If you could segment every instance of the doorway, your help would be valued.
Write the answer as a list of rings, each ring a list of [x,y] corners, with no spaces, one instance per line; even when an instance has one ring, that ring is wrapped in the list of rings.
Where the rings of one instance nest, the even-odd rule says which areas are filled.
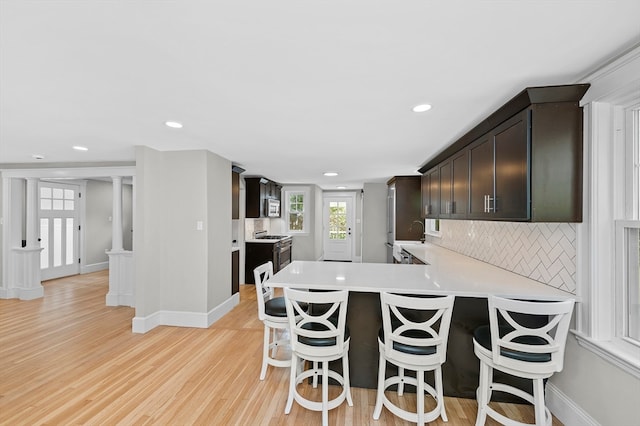
[[[46,280],[77,274],[80,272],[79,245],[79,201],[80,185],[40,181],[38,185],[39,203],[39,225],[41,253],[40,257],[41,279]]]
[[[355,195],[333,195],[324,197],[323,210],[323,234],[324,260],[331,261],[353,261],[355,240],[354,235],[355,209]]]

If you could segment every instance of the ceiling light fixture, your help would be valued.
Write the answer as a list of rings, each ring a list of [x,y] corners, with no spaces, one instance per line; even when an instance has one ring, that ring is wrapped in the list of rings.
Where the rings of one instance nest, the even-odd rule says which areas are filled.
[[[36,160],[41,160],[45,158],[44,155],[40,154],[36,154],[32,155],[32,158]]]
[[[337,189],[345,189],[348,187],[344,186],[337,186]]]
[[[88,151],[88,148],[83,146],[73,146],[73,149],[79,151]]]
[[[331,177],[338,176],[338,173],[336,172],[326,172],[325,171],[324,176]]]
[[[412,110],[417,113],[425,112],[431,109],[433,107],[429,104],[422,104],[414,106]]]
[[[169,127],[178,129],[183,127],[182,123],[177,122],[173,121],[167,121],[166,120],[165,125]]]

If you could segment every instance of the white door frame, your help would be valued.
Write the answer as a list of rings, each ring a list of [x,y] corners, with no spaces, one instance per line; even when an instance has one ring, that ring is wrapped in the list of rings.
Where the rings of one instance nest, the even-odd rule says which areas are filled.
[[[323,230],[322,234],[323,250],[323,259],[328,260],[335,260],[333,259],[327,259],[326,254],[326,244],[327,240],[326,236],[328,227],[328,209],[327,202],[331,199],[348,199],[351,204],[351,211],[348,211],[347,222],[351,230],[349,241],[349,249],[348,259],[339,259],[346,261],[354,261],[356,236],[355,228],[356,222],[356,192],[323,192],[323,205],[322,209],[323,213]]]

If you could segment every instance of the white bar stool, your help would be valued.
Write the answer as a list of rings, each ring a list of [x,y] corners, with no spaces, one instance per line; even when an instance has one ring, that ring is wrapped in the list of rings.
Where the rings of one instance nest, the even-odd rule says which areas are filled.
[[[454,300],[454,296],[432,297],[404,296],[383,292],[380,294],[381,300],[383,326],[379,335],[379,368],[377,398],[373,418],[379,419],[383,406],[400,418],[422,425],[440,417],[447,422],[444,400],[441,366],[446,361],[446,352]],[[385,394],[385,390],[392,385],[397,385],[398,395],[402,396],[405,382],[416,387],[417,411],[411,412],[403,409],[391,402]],[[435,399],[437,406],[432,410],[425,413],[425,391]],[[398,375],[385,378],[387,361],[399,367]],[[428,371],[434,371],[434,387],[426,382],[424,374]],[[404,376],[404,369],[416,371],[416,378]]]
[[[544,396],[544,380],[563,369],[564,350],[574,304],[573,300],[558,302],[527,302],[490,296],[488,301],[490,325],[474,329],[474,352],[480,361],[480,375],[477,393],[478,408],[476,425],[484,425],[487,416],[505,425],[513,426],[526,424],[506,417],[489,406],[492,391],[500,391],[515,395],[533,404],[535,412],[535,426],[551,425],[552,417],[545,405]],[[533,381],[533,395],[507,384],[493,382],[493,369],[499,370],[505,373]],[[532,316],[549,318],[547,324],[537,327],[529,325]]]
[[[281,359],[276,358],[278,348],[289,344],[289,340],[286,332],[289,326],[284,299],[283,297],[274,297],[274,290],[266,284],[267,280],[273,276],[273,263],[270,261],[255,268],[254,271],[255,286],[257,295],[258,317],[264,324],[264,335],[262,365],[259,379],[264,381],[268,365],[279,367],[291,367],[291,358]]]
[[[348,294],[346,290],[325,292],[303,291],[285,288],[284,293],[291,335],[292,365],[300,366],[300,372],[295,368],[291,368],[288,398],[285,409],[285,414],[289,414],[294,400],[303,407],[310,410],[322,412],[322,425],[328,425],[328,411],[337,407],[346,399],[349,406],[353,406],[350,389],[348,355],[350,338],[346,324]],[[308,378],[313,378],[314,388],[318,375],[322,375],[322,400],[319,402],[307,399],[298,392],[297,385]],[[329,378],[333,379],[342,386],[342,392],[332,400],[328,399]],[[342,374],[329,369],[329,362],[342,359]],[[305,370],[305,360],[312,362],[312,368]],[[313,304],[323,304],[322,309],[313,310]],[[317,368],[319,362],[322,368]]]

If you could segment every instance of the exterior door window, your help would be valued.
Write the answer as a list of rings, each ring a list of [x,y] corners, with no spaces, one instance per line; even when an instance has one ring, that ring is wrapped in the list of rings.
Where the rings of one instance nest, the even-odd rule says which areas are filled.
[[[42,279],[46,280],[79,273],[78,244],[78,185],[42,182],[39,186],[39,207],[40,227],[41,265]]]

